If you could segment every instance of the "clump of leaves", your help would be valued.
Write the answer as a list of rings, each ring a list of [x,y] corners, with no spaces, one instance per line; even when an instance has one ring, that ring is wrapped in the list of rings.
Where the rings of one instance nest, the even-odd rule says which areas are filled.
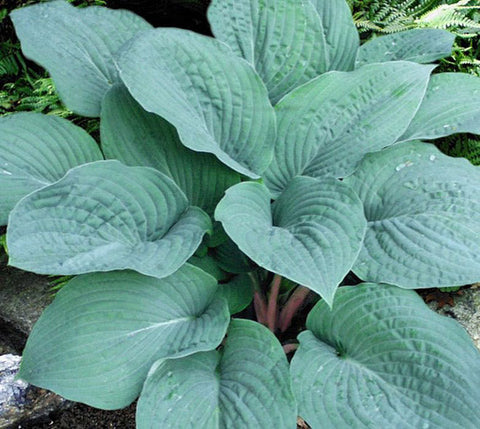
[[[79,10],[57,1],[17,10],[12,16],[25,55],[49,70],[64,104],[76,114],[100,118],[101,150],[86,132],[61,118],[25,112],[0,118],[0,221],[8,223],[7,240],[11,265],[43,274],[74,275],[37,322],[24,351],[20,377],[71,399],[106,409],[122,408],[138,398],[137,427],[197,427],[295,427],[298,414],[313,427],[475,427],[480,419],[480,355],[463,329],[455,322],[431,312],[412,289],[461,285],[480,280],[480,219],[479,170],[467,161],[444,156],[434,145],[422,142],[461,132],[480,134],[480,78],[462,73],[432,74],[432,62],[450,54],[454,36],[444,30],[420,29],[377,38],[361,46],[348,6],[342,1],[213,0],[208,15],[216,39],[173,28],[155,29],[131,13],[94,7]],[[309,294],[320,300],[309,313],[290,365],[284,353],[295,351],[288,327]],[[339,287],[355,274],[362,284]],[[239,317],[251,313],[257,321]]]

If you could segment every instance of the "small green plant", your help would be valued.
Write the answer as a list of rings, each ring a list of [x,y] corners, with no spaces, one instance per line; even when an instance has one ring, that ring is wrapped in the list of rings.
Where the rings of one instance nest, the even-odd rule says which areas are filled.
[[[394,0],[390,1],[382,0],[349,0],[348,2],[354,13],[353,17],[356,25],[361,33],[367,32],[382,33],[392,33],[421,27],[426,28],[453,29],[467,37],[475,36],[480,29],[480,24],[477,19],[471,19],[480,6],[473,0],[448,1],[440,0]]]
[[[412,289],[462,285],[480,280],[480,171],[466,160],[448,157],[427,141],[458,133],[480,134],[480,78],[463,73],[432,74],[433,62],[450,54],[454,36],[444,30],[420,29],[380,37],[361,45],[347,4],[339,0],[214,0],[207,14],[216,39],[173,28],[154,29],[132,13],[96,7],[77,9],[63,2],[50,2],[17,10],[11,15],[25,55],[48,69],[67,108],[85,117],[100,117],[101,150],[89,134],[62,118],[26,112],[0,117],[0,220],[6,225],[10,265],[42,274],[74,276],[60,291],[34,327],[24,352],[19,377],[71,399],[106,409],[122,408],[137,399],[137,428],[294,428],[299,415],[313,428],[371,427],[475,428],[480,420],[480,355],[463,329],[454,321],[431,312]],[[350,285],[356,275],[362,283]]]

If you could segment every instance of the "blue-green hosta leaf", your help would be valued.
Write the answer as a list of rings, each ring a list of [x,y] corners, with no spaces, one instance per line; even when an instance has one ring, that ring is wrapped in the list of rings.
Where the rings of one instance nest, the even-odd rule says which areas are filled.
[[[358,52],[356,63],[356,67],[360,67],[366,64],[382,62],[402,60],[420,63],[430,63],[434,61],[451,55],[452,47],[455,39],[455,35],[449,31],[438,29],[414,29],[381,36],[371,40],[361,46]]]
[[[286,94],[296,87],[331,69],[351,70],[358,46],[358,34],[354,26],[349,9],[343,0],[328,0],[324,2],[315,2],[318,9],[309,1],[287,0],[282,1],[270,0],[265,1],[255,0],[214,0],[208,11],[208,16],[213,32],[218,39],[228,44],[236,54],[246,59],[256,70],[267,86],[272,103],[276,103]]]
[[[475,76],[463,73],[441,73],[432,76],[423,101],[417,113],[405,133],[399,140],[403,141],[419,139],[434,139],[458,133],[469,133],[480,134],[480,78]]]
[[[200,244],[204,235],[211,227],[210,218],[199,208],[189,206],[187,198],[171,179],[156,170],[145,167],[127,167],[117,161],[99,161],[71,169],[60,181],[27,195],[11,212],[7,237],[11,265],[42,274],[79,274],[88,272],[132,269],[148,275],[165,277],[177,270],[195,251]]]
[[[363,202],[368,225],[363,247],[353,269],[356,275],[364,280],[394,284],[406,288],[420,288],[461,285],[480,281],[480,195],[478,191],[480,180],[480,170],[464,159],[446,157],[432,145],[420,142],[410,142],[396,145],[383,151],[369,155],[363,160],[355,174],[345,179],[346,183],[352,186]]]
[[[222,269],[228,272],[238,274],[251,272],[255,268],[255,264],[246,256],[229,237],[225,242],[214,248],[211,252],[213,257]]]
[[[82,129],[61,118],[43,115],[39,113],[17,113],[0,118],[0,225],[6,224],[9,213],[17,202],[23,197],[33,191],[59,180],[71,168],[81,164],[104,159],[94,139]]]
[[[199,428],[206,429],[249,428],[295,428],[297,414],[295,398],[292,393],[287,361],[279,342],[270,331],[256,322],[238,319],[231,322],[223,348],[219,351],[199,353],[184,358],[162,360],[154,364],[148,375],[137,406],[136,422],[139,429],[154,428]]]
[[[61,99],[69,109],[81,115],[94,117],[99,116],[102,98],[112,84],[118,81],[118,74],[114,65],[113,56],[120,47],[138,32],[152,27],[141,18],[127,10],[113,10],[102,7],[91,7],[78,9],[63,1],[54,1],[34,5],[13,11],[11,15],[24,55],[47,69],[52,76]]]
[[[348,71],[353,70],[355,61],[359,46],[359,36],[356,27],[352,18],[351,10],[345,0],[310,0],[317,10],[321,20],[326,42],[326,48],[328,56],[328,70]]]
[[[312,310],[307,319],[307,330],[299,335],[300,346],[290,364],[294,391],[299,405],[299,414],[314,428],[427,428],[452,429],[476,428],[480,419],[480,354],[462,327],[455,321],[439,315],[430,310],[415,292],[379,284],[363,284],[358,286],[339,288],[331,311],[322,301]]]
[[[329,178],[321,180],[305,177],[296,177],[289,185],[271,208],[269,190],[259,183],[245,182],[228,189],[226,195],[220,202],[215,213],[216,219],[222,222],[224,229],[241,250],[260,266],[310,288],[321,295],[330,305],[338,285],[351,268],[359,252],[366,227],[362,204],[351,188],[336,180]]]
[[[285,97],[276,107],[278,122],[278,130],[274,158],[265,174],[265,182],[275,196],[282,191],[292,178],[298,175],[317,177],[329,176],[342,177],[352,173],[363,156],[368,153],[392,144],[404,133],[418,108],[424,95],[432,67],[408,62],[392,62],[368,65],[352,72],[329,72],[298,88]]]
[[[246,308],[252,302],[254,289],[254,285],[251,277],[247,274],[241,274],[234,277],[227,282],[221,283],[218,288],[217,293],[219,296],[223,296],[227,301],[230,313],[232,315],[240,312]]]
[[[142,33],[124,48],[118,59],[120,75],[133,97],[148,111],[160,115],[176,127],[181,141],[186,146],[195,151],[212,153],[225,164],[234,170],[255,178],[262,173],[271,161],[275,136],[275,115],[268,99],[267,90],[259,77],[248,63],[234,54],[226,45],[214,39],[183,30],[167,28]]]
[[[222,270],[217,263],[211,256],[207,254],[203,257],[193,256],[186,262],[197,267],[208,273],[218,281],[224,281],[230,277],[229,273]]]
[[[225,300],[216,296],[216,280],[201,270],[187,264],[170,276],[162,279],[145,276],[132,271],[88,274],[76,277],[58,292],[54,301],[44,312],[30,335],[24,352],[19,376],[31,383],[53,391],[69,399],[105,409],[121,408],[132,402],[139,394],[150,367],[158,358],[181,357],[200,351],[212,350],[223,340],[229,321],[229,314]]]
[[[102,148],[106,157],[117,159],[128,165],[148,166],[153,167],[172,178],[185,194],[192,205],[200,207],[210,214],[213,212],[218,202],[227,188],[239,182],[240,178],[238,174],[221,163],[213,155],[195,152],[187,148],[180,142],[177,132],[174,127],[157,115],[147,112],[131,97],[126,88],[120,85],[115,85],[106,95],[102,103],[101,128]]]
[[[216,260],[211,255],[207,255],[203,257],[192,256],[187,262],[201,269],[211,275],[219,282],[219,286],[217,290],[217,295],[222,296],[227,300],[230,314],[235,314],[243,310],[251,303],[253,296],[253,288],[254,286],[250,276],[246,274],[237,275],[230,279],[232,275],[222,270]]]

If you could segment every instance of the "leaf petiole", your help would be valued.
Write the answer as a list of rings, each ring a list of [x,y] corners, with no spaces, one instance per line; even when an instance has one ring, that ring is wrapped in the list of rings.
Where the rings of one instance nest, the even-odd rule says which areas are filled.
[[[286,304],[281,311],[279,317],[279,321],[278,325],[280,332],[285,332],[290,325],[294,316],[303,304],[310,293],[310,289],[303,286],[299,286],[292,294],[288,300]]]

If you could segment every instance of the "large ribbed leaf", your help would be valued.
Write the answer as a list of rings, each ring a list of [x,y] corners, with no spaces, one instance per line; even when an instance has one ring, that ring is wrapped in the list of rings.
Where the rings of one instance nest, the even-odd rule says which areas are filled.
[[[212,153],[224,163],[240,173],[256,177],[264,171],[271,161],[275,134],[275,115],[268,99],[267,90],[259,77],[248,63],[234,54],[226,45],[214,39],[183,30],[162,28],[142,33],[123,49],[118,61],[121,77],[134,98],[148,111],[158,114],[175,126],[183,144],[194,151]]]
[[[112,84],[119,80],[112,56],[123,44],[138,32],[152,27],[141,18],[128,11],[122,10],[113,10],[101,7],[93,7],[78,9],[63,1],[46,2],[13,11],[11,15],[24,54],[47,69],[51,75],[62,100],[69,109],[81,115],[94,117],[99,116],[102,98]]]
[[[356,68],[371,63],[402,60],[420,63],[430,63],[434,61],[451,55],[452,48],[455,38],[455,34],[445,30],[437,29],[414,29],[381,36],[373,39],[362,45],[359,50],[356,61]]]
[[[260,1],[256,0],[214,0],[208,11],[208,16],[213,32],[218,39],[228,44],[236,54],[246,59],[255,68],[267,87],[272,103],[276,103],[286,94],[296,87],[331,69],[351,70],[358,45],[358,36],[347,6],[343,1],[327,1],[330,7],[325,6],[326,21],[331,20],[329,29],[325,28],[319,12],[310,1],[285,0],[280,2],[275,0]],[[334,57],[335,53],[347,55],[342,64]],[[344,32],[350,25],[355,33]],[[338,43],[334,50],[331,45],[333,41]],[[356,38],[351,39],[350,34],[354,34]],[[343,13],[346,8],[349,14]],[[338,40],[340,33],[343,37]],[[319,9],[323,9],[320,2]]]
[[[314,428],[336,429],[341,428],[424,428],[455,429],[476,428],[480,419],[480,355],[467,334],[457,322],[432,312],[414,292],[379,284],[364,284],[354,287],[339,288],[331,311],[322,301],[308,315],[306,331],[299,335],[300,346],[291,363],[293,386],[299,405],[299,414]]]
[[[101,127],[102,148],[106,157],[117,159],[128,165],[148,166],[153,167],[172,178],[185,194],[192,205],[198,206],[212,214],[225,189],[240,181],[239,174],[231,170],[216,159],[213,155],[195,152],[185,147],[180,141],[174,127],[157,115],[145,111],[131,96],[124,86],[116,85],[106,94],[102,104]]]
[[[480,134],[480,78],[472,75],[461,73],[440,73],[432,76],[427,91],[418,111],[405,133],[399,140],[402,141],[420,139],[434,139],[457,133],[469,133]]]
[[[149,277],[130,271],[86,274],[75,278],[57,294],[53,303],[44,312],[30,335],[24,352],[19,376],[32,384],[49,389],[71,400],[84,402],[93,406],[108,409],[120,408],[129,404],[138,396],[151,365],[160,358],[185,356],[200,351],[212,350],[221,342],[229,322],[229,314],[225,300],[216,298],[216,281],[201,270],[187,264],[170,276],[163,279]]]
[[[147,275],[165,277],[177,270],[195,251],[201,242],[204,235],[211,227],[210,218],[199,208],[189,206],[187,198],[171,179],[156,170],[145,167],[127,167],[117,161],[99,161],[71,169],[60,181],[34,192],[23,199],[11,213],[7,237],[11,265],[27,270],[43,274],[77,274],[96,271],[108,271],[120,269],[133,269]]]
[[[206,429],[249,428],[295,428],[296,418],[296,403],[291,390],[288,364],[280,344],[270,331],[256,322],[245,320],[232,320],[222,350],[196,354],[180,359],[169,359],[160,361],[153,366],[146,381],[138,403],[136,420],[138,429],[155,428],[199,428]]]
[[[480,195],[479,191],[480,170],[464,159],[452,158],[442,154],[433,145],[419,142],[411,142],[397,145],[385,150],[367,156],[353,176],[346,178],[345,182],[352,186],[363,201],[368,227],[363,247],[353,269],[362,280],[390,283],[406,288],[421,288],[460,285],[480,281]]]
[[[351,10],[345,0],[309,0],[315,7],[319,15],[325,36],[328,61],[328,70],[350,71],[354,68],[354,64],[359,45],[359,36],[351,14]]]
[[[213,0],[208,12],[208,16],[213,32],[218,39],[228,44],[236,54],[244,58],[253,65],[267,86],[271,100],[275,104],[282,97],[296,87],[331,69],[351,70],[358,46],[358,34],[354,26],[349,9],[343,0],[328,0],[324,2],[316,2],[318,9],[308,0],[261,1],[257,0]]]
[[[358,254],[365,231],[366,224],[361,203],[351,188],[333,178],[320,180],[307,177],[296,177],[289,185],[271,208],[270,201],[270,193],[266,187],[258,183],[244,182],[229,189],[219,204],[215,213],[216,219],[221,221],[225,230],[239,248],[260,266],[310,288],[320,295],[331,304],[338,285],[351,268]]]
[[[265,182],[274,195],[280,193],[292,178],[298,175],[317,177],[328,176],[343,177],[353,172],[358,163],[366,153],[377,150],[394,143],[403,133],[412,119],[424,95],[432,66],[427,66],[406,62],[392,62],[367,65],[353,72],[329,72],[300,87],[285,97],[276,107],[278,122],[278,131],[274,159],[265,173]]]
[[[81,164],[99,160],[103,157],[95,141],[82,129],[61,118],[43,115],[39,113],[17,113],[0,118],[0,225],[6,224],[9,213],[16,203],[23,197],[33,191],[59,180],[71,168]]]

